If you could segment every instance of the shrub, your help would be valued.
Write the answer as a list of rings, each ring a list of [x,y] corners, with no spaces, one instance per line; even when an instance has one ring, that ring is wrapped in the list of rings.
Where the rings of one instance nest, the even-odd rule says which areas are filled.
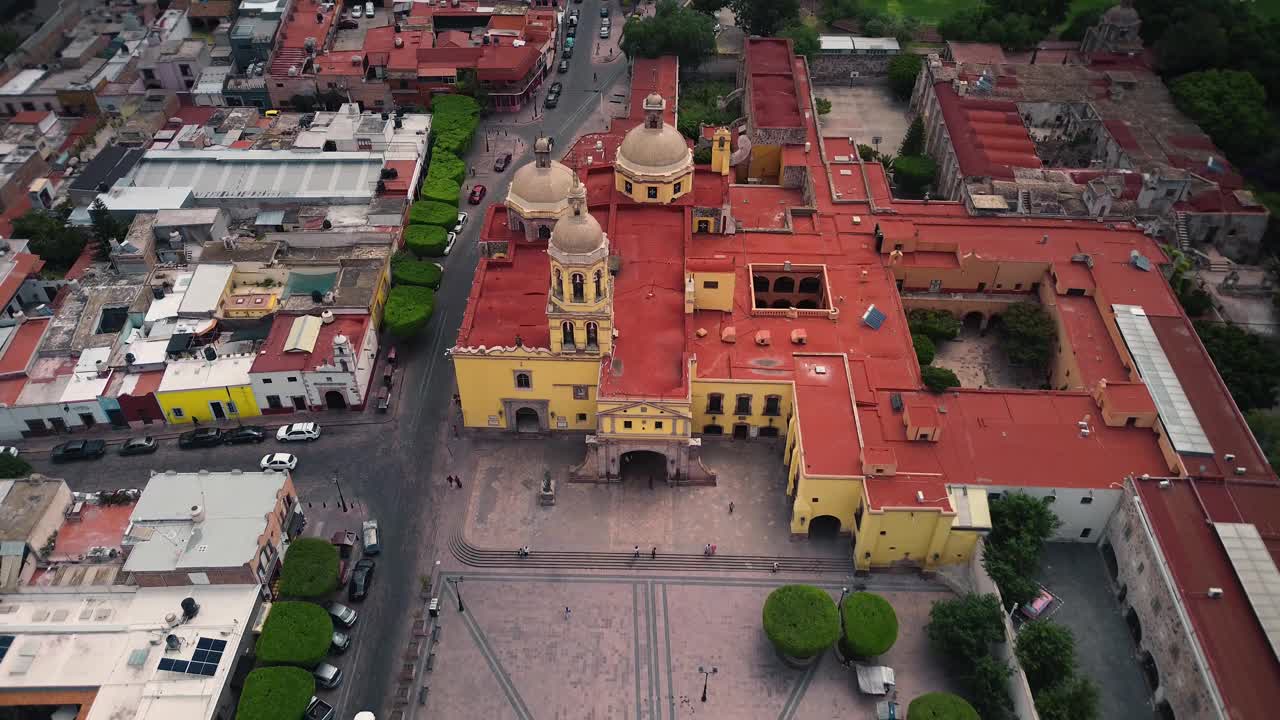
[[[429,225],[435,225],[448,228],[453,226],[457,221],[457,206],[439,202],[427,201],[414,202],[410,209],[409,218],[410,224]]]
[[[925,627],[930,646],[938,656],[960,667],[989,652],[989,646],[1004,639],[1002,607],[994,594],[983,595],[969,594],[956,599],[936,602],[930,610],[930,623]]]
[[[1020,630],[1016,639],[1016,655],[1032,689],[1035,694],[1074,673],[1076,662],[1074,639],[1070,630],[1059,624],[1046,621],[1027,623]]]
[[[936,347],[933,341],[926,335],[919,333],[912,333],[912,343],[920,365],[922,368],[931,364],[936,354]]]
[[[333,624],[326,609],[318,604],[307,602],[281,601],[272,606],[256,646],[256,652],[259,660],[265,665],[292,665],[312,669],[323,660],[327,654],[332,640]]]
[[[879,154],[872,146],[864,144],[858,144],[857,148],[860,159],[866,162],[873,162],[877,161]]]
[[[462,183],[466,177],[467,171],[466,163],[455,155],[439,150],[432,152],[432,158],[427,171],[427,178],[451,180],[456,183]]]
[[[1041,306],[1031,303],[1018,303],[1009,307],[1001,316],[1002,320],[1000,335],[1001,345],[1012,364],[1041,369],[1047,366],[1053,354],[1053,345],[1057,332],[1053,320]]]
[[[899,100],[906,101],[911,98],[916,80],[923,62],[923,57],[912,53],[903,53],[893,57],[889,64],[888,71],[888,77],[891,89],[894,94]]]
[[[912,155],[910,156],[899,156],[893,164],[893,177],[900,194],[910,197],[922,197],[932,184],[936,171],[936,163],[932,158],[922,155]]]
[[[392,258],[391,269],[393,282],[398,285],[407,285],[428,287],[434,290],[439,288],[442,277],[441,268],[435,263],[416,259],[411,253],[399,253]]]
[[[805,585],[788,585],[776,589],[768,597],[763,608],[763,623],[766,634],[781,654],[796,658],[808,658],[818,655],[838,639],[840,633],[839,616],[835,603],[826,592],[816,587]]]
[[[447,229],[436,225],[409,225],[404,230],[404,243],[406,248],[418,257],[438,257],[443,255],[447,244]]]
[[[712,147],[709,144],[695,149],[693,156],[693,160],[695,164],[703,165],[707,165],[711,163],[713,151]]]
[[[988,654],[980,657],[958,672],[965,696],[984,720],[1016,720],[1008,690],[1008,684],[1012,671],[1008,664]]]
[[[28,476],[32,473],[33,469],[29,462],[20,457],[13,456],[7,454],[0,454],[0,477],[5,479],[24,478]]]
[[[422,200],[431,201],[447,204],[457,205],[461,192],[461,187],[459,183],[447,178],[435,178],[428,176],[423,182],[420,189],[420,196]]]
[[[281,569],[280,592],[285,596],[305,598],[319,598],[327,595],[338,586],[339,560],[337,551],[328,541],[321,538],[299,538],[290,545]]]
[[[478,123],[480,112],[480,106],[475,99],[464,95],[446,94],[438,94],[432,97],[431,110],[433,117],[469,117]]]
[[[267,667],[254,670],[247,675],[237,708],[236,720],[278,720],[282,718],[301,718],[315,692],[315,682],[313,676],[305,670],[292,667]]]
[[[442,94],[432,98],[432,134],[434,141],[433,153],[442,151],[457,156],[463,156],[469,148],[479,122],[480,106],[474,98],[456,94]]]
[[[434,293],[430,288],[410,285],[401,285],[391,288],[384,310],[383,324],[387,331],[401,339],[410,337],[418,332],[427,324],[433,312]]]
[[[1098,691],[1091,679],[1076,676],[1065,679],[1042,691],[1035,693],[1035,706],[1041,720],[1095,720],[1098,716]]]
[[[932,692],[915,698],[908,707],[907,717],[913,720],[981,720],[979,714],[970,704],[960,697],[949,693],[939,692]]]
[[[950,388],[959,387],[960,383],[954,372],[949,369],[945,368],[930,366],[926,366],[921,369],[922,380],[925,386],[932,392],[939,393],[944,391]]]
[[[832,109],[832,104],[830,100],[822,97],[816,97],[814,100],[818,115],[825,115],[830,113]]]
[[[1277,389],[1280,385],[1280,363],[1275,362],[1279,346],[1273,338],[1254,333],[1234,324],[1196,321],[1194,327],[1240,410],[1245,411],[1257,408],[1271,408],[1275,403]]]
[[[908,314],[908,323],[910,330],[913,334],[922,334],[928,337],[936,343],[947,340],[952,340],[959,336],[961,325],[960,321],[950,312],[942,310],[913,309]]]
[[[1044,499],[1021,493],[1009,493],[990,503],[992,530],[986,541],[984,567],[999,588],[1004,602],[1022,604],[1034,598],[1039,593],[1039,586],[1034,578],[1039,568],[1042,548],[1062,523]]]
[[[896,641],[898,630],[898,621],[892,605],[881,596],[866,592],[856,592],[846,597],[841,607],[844,629],[844,646],[849,655],[856,657],[868,657],[881,655],[888,651]]]

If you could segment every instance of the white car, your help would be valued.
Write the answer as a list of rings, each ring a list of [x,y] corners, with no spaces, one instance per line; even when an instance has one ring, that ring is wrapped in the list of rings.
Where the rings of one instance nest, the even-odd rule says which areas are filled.
[[[276,435],[278,441],[283,442],[310,441],[316,440],[320,437],[321,429],[317,423],[311,422],[306,422],[302,423],[296,423],[279,428]]]
[[[354,19],[358,19],[364,17],[363,7],[359,4],[357,4],[351,8],[351,17]]]
[[[296,468],[298,460],[297,456],[287,453],[272,453],[264,456],[260,463],[261,469],[265,471],[291,471]]]
[[[0,446],[0,455],[6,454],[15,457],[19,456],[19,452],[18,448],[11,446]]]
[[[458,234],[455,232],[449,232],[447,235],[447,241],[446,246],[444,250],[444,255],[449,255],[457,239]]]
[[[374,5],[372,1],[367,1],[364,5],[364,10],[367,17],[372,19],[374,16]]]
[[[460,233],[467,223],[468,217],[468,213],[464,211],[460,211],[457,216],[457,222],[453,228],[453,232]]]

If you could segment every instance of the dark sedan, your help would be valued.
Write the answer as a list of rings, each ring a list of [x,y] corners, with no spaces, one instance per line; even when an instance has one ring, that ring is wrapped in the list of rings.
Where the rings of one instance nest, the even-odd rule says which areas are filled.
[[[96,459],[101,458],[105,453],[105,440],[73,440],[55,446],[51,452],[51,462],[58,463],[75,460]]]
[[[125,456],[141,455],[155,453],[158,449],[158,443],[152,436],[145,436],[143,437],[131,438],[121,445],[118,455]]]
[[[371,585],[376,563],[373,559],[363,558],[356,563],[348,588],[348,596],[350,601],[361,601],[366,598]]]
[[[503,172],[510,165],[512,158],[512,153],[508,152],[498,156],[495,160],[494,167],[494,172]]]
[[[265,441],[268,436],[268,432],[265,427],[252,425],[246,425],[235,428],[225,432],[222,437],[224,443],[231,444],[260,443]]]
[[[544,100],[544,107],[549,109],[557,107],[558,103],[559,95],[555,94],[548,94]]]
[[[191,448],[210,447],[221,445],[223,441],[223,435],[222,431],[216,428],[201,428],[183,433],[179,436],[178,446],[183,449]]]

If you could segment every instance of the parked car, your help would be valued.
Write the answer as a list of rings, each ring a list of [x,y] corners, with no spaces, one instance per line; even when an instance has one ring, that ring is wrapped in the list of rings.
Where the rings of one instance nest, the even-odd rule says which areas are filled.
[[[364,5],[364,9],[366,17],[373,18],[374,16],[374,4],[371,0],[367,0]]]
[[[468,220],[468,214],[464,211],[460,211],[457,216],[457,221],[452,231],[459,234],[465,226]]]
[[[11,446],[0,446],[0,454],[7,454],[11,456],[16,457],[20,454],[18,448]]]
[[[272,453],[263,457],[260,463],[261,470],[282,471],[291,471],[296,468],[298,460],[297,456],[287,453]]]
[[[567,38],[576,38],[576,24],[572,24],[567,28],[566,33]]]
[[[610,11],[607,5],[603,5],[600,10],[600,18],[608,18],[610,14]]]
[[[55,463],[65,462],[74,460],[93,459],[101,458],[105,453],[105,440],[72,440],[55,446],[51,452],[51,461]]]
[[[348,586],[348,598],[352,601],[360,601],[366,599],[373,577],[377,562],[370,558],[363,558],[357,562]]]
[[[549,87],[548,93],[560,95],[563,89],[563,84],[559,81],[554,81]]]
[[[222,444],[223,440],[223,432],[217,428],[200,428],[182,433],[179,437],[179,448],[186,449],[190,448],[211,447]]]
[[[599,31],[599,37],[602,39],[606,39],[610,37],[611,29],[609,25],[603,25]]]
[[[564,74],[568,72],[570,66],[568,60],[562,59],[558,64],[557,70],[559,74]]]
[[[342,19],[338,24],[338,29],[357,29],[359,26],[358,22],[352,19]]]
[[[350,628],[354,626],[358,620],[358,616],[355,610],[345,605],[335,602],[328,605],[327,610],[335,623],[345,628]]]
[[[486,186],[482,184],[476,184],[473,187],[469,195],[468,202],[472,205],[477,205],[481,203],[487,192]]]
[[[566,44],[562,51],[561,55],[562,59],[568,59],[572,58],[573,52],[573,45]]]
[[[503,172],[510,165],[512,158],[512,153],[505,153],[500,155],[495,159],[494,168],[494,172]]]
[[[142,436],[144,437],[131,438],[121,445],[119,452],[120,456],[128,456],[148,454],[158,451],[158,443],[152,436]]]
[[[448,232],[447,235],[447,239],[446,246],[444,250],[445,256],[449,255],[457,239],[457,232]]]
[[[313,671],[317,686],[324,689],[332,689],[337,687],[341,684],[342,676],[342,672],[339,668],[327,663],[320,663]]]
[[[362,18],[364,14],[363,7],[358,4],[351,8],[351,17],[357,19]]]
[[[335,654],[342,654],[350,647],[351,641],[351,637],[349,634],[335,630],[332,635],[331,644],[331,651]]]
[[[362,523],[362,537],[365,555],[376,555],[380,554],[380,534],[378,522],[376,519],[367,520]]]
[[[359,537],[355,532],[347,530],[341,530],[334,533],[331,537],[331,543],[338,551],[340,564],[339,583],[344,585],[349,582],[354,565],[351,561],[354,554],[354,548],[359,542]]]
[[[548,94],[544,100],[544,108],[550,109],[558,106],[559,94]]]
[[[277,441],[284,442],[313,441],[319,439],[321,432],[321,428],[317,423],[311,422],[305,422],[301,423],[295,423],[279,428],[276,435]]]
[[[223,435],[223,441],[228,444],[261,443],[268,437],[267,429],[262,426],[250,425],[245,425],[226,431]]]

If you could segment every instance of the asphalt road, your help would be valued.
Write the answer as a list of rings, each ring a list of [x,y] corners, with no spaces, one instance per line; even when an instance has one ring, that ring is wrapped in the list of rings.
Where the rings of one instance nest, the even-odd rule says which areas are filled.
[[[318,442],[286,445],[269,440],[262,444],[179,451],[174,439],[163,440],[155,455],[124,458],[115,455],[113,446],[102,460],[53,466],[41,457],[30,458],[37,471],[66,480],[74,491],[89,491],[144,486],[151,470],[256,469],[264,453],[286,450],[300,457],[294,484],[312,516],[330,518],[323,534],[330,534],[342,519],[332,509],[339,501],[338,482],[351,514],[350,528],[365,516],[379,519],[383,548],[370,598],[356,606],[362,616],[353,635],[354,646],[334,662],[347,673],[343,688],[323,693],[345,719],[368,708],[385,717],[408,637],[408,615],[418,596],[418,581],[445,549],[430,542],[439,517],[432,496],[433,473],[447,459],[435,457],[436,439],[449,431],[455,378],[445,352],[454,343],[478,260],[477,242],[485,207],[504,198],[515,167],[532,160],[529,154],[516,158],[512,168],[499,175],[492,174],[492,155],[485,152],[484,128],[500,128],[525,140],[528,148],[539,133],[553,137],[558,151],[567,149],[585,120],[604,102],[595,88],[608,88],[628,67],[623,60],[596,65],[590,51],[598,34],[600,0],[567,5],[580,10],[579,41],[569,72],[560,76],[553,67],[544,86],[558,80],[565,85],[559,107],[544,111],[538,123],[515,125],[485,120],[467,163],[488,170],[473,180],[488,185],[488,196],[480,206],[464,206],[471,216],[450,256],[445,259],[446,274],[437,296],[435,316],[422,334],[412,342],[396,344],[403,369],[399,408],[393,423],[326,427]],[[610,3],[615,35],[626,18],[616,3]],[[289,421],[284,416],[260,421],[272,428]]]

